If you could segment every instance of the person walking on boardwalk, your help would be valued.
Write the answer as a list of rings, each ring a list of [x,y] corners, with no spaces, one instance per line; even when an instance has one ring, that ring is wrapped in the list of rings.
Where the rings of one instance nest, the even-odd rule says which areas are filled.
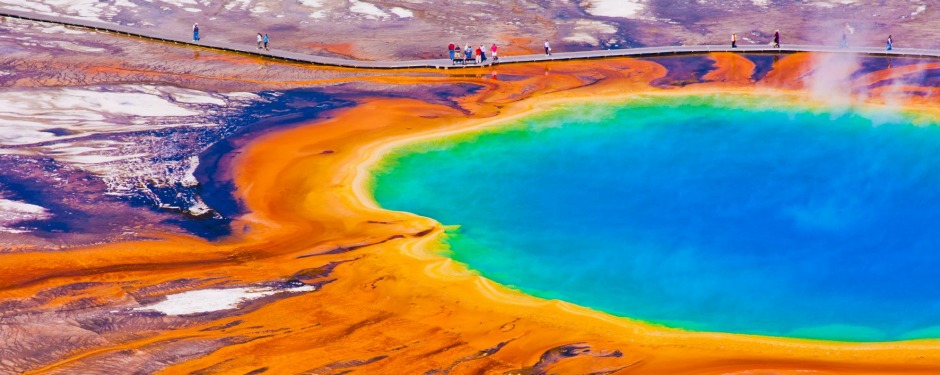
[[[194,41],[198,41],[200,40],[198,23],[194,23],[193,28],[193,39]]]
[[[454,56],[453,63],[455,66],[458,61],[458,60],[463,64],[465,64],[465,60],[463,54],[463,50],[456,46],[453,52]]]
[[[551,49],[549,41],[546,40],[544,44],[545,55],[547,56],[551,56]]]
[[[465,65],[468,59],[469,60],[473,59],[473,52],[474,52],[472,48],[468,43],[465,47],[464,52],[464,61]]]
[[[840,48],[842,48],[843,49],[848,48],[847,36],[845,32],[843,32],[842,35],[840,42]]]
[[[258,33],[257,36],[257,49],[262,49],[263,37],[261,33]]]
[[[486,49],[484,45],[482,43],[481,46],[479,48],[481,58],[481,62],[485,62],[487,59],[485,52]]]
[[[454,44],[456,43],[451,43],[448,45],[449,55],[449,56],[452,61],[455,60],[455,49],[457,49],[457,46]]]
[[[886,43],[886,50],[893,50],[893,40],[891,35],[890,34],[887,38]]]
[[[476,64],[481,64],[482,62],[482,50],[478,48],[474,51],[475,60]]]
[[[264,34],[263,41],[263,46],[266,51],[269,50],[268,45],[269,41],[269,37],[268,34]]]
[[[773,47],[776,48],[780,48],[780,35],[779,30],[775,30],[773,42]]]
[[[492,53],[493,61],[494,64],[498,62],[498,57],[497,52],[498,48],[496,44],[494,43],[491,47],[490,49]]]
[[[737,48],[736,40],[737,41],[736,35],[734,32],[731,37],[731,48]]]

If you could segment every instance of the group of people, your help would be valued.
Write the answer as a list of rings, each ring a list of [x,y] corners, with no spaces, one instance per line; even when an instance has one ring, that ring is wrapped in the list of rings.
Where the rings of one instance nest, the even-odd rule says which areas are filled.
[[[481,64],[487,60],[486,52],[487,48],[483,45],[475,49],[468,43],[463,49],[455,43],[450,43],[448,46],[449,55],[450,59],[455,66],[458,63],[466,65],[469,61],[476,64]],[[498,63],[498,46],[494,44],[489,48],[493,60],[493,64]]]
[[[780,35],[779,30],[775,30],[773,39],[772,44],[774,48],[780,48]],[[731,38],[731,48],[737,48],[737,38],[736,33],[732,33]]]
[[[257,33],[257,48],[260,49],[269,50],[268,46],[269,42],[269,37],[267,34]],[[194,23],[193,28],[193,41],[200,41],[200,36],[199,32],[200,32],[198,23]]]
[[[459,64],[465,65],[469,62],[477,64],[481,64],[487,60],[486,52],[487,48],[483,45],[475,49],[468,43],[463,49],[457,43],[450,43],[448,46],[449,57],[454,65]],[[493,44],[489,49],[493,60],[493,64],[498,63],[498,46]],[[551,56],[551,47],[549,41],[545,41],[544,45],[545,55],[547,56]]]
[[[269,50],[268,48],[269,38],[267,34],[263,34],[259,33],[257,35],[257,48],[260,49]]]
[[[772,44],[774,48],[780,48],[780,34],[779,30],[775,30],[773,39]],[[840,41],[839,48],[848,48],[848,40],[847,36],[845,32],[843,32]],[[889,35],[886,40],[886,50],[893,50],[893,40],[892,35]],[[737,38],[736,33],[732,33],[731,38],[731,48],[737,48]],[[546,42],[546,54],[549,54],[548,42]]]

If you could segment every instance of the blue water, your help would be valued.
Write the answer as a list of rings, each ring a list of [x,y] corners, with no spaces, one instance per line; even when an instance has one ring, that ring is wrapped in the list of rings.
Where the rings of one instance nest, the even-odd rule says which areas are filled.
[[[571,105],[492,130],[411,145],[393,152],[374,172],[374,197],[385,208],[416,213],[459,228],[445,236],[450,256],[491,279],[543,298],[559,299],[618,315],[685,329],[850,341],[882,341],[940,336],[940,148],[940,127],[887,113],[821,112],[796,107],[769,108],[767,98],[686,97],[682,98],[646,98],[615,105]]]

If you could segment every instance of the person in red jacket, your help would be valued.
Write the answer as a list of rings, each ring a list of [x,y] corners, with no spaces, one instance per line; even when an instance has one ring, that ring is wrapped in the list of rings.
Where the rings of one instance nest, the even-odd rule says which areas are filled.
[[[482,62],[482,50],[479,48],[477,48],[474,52],[474,53],[476,60],[475,59],[476,64],[481,64]]]
[[[490,48],[492,53],[493,61],[494,64],[498,62],[498,58],[497,53],[498,48],[496,44],[494,43]]]
[[[450,60],[453,61],[455,60],[455,52],[456,46],[454,43],[450,43],[448,47]]]

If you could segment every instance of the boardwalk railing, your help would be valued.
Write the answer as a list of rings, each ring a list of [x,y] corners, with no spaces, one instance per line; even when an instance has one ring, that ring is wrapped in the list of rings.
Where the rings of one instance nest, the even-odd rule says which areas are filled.
[[[170,35],[153,30],[143,29],[115,24],[74,18],[54,16],[0,8],[0,17],[6,17],[48,23],[113,33],[152,40],[244,54],[292,62],[341,67],[371,69],[458,68],[481,66],[476,64],[454,65],[452,61],[447,59],[437,59],[398,61],[369,61],[335,58],[278,50],[259,50],[253,45],[237,44],[228,42],[207,40],[192,41],[188,32]],[[882,48],[865,47],[839,48],[834,46],[786,45],[776,48],[766,45],[743,45],[733,49],[728,45],[694,45],[692,46],[669,46],[554,53],[550,56],[539,54],[511,56],[499,56],[499,64],[625,57],[650,57],[709,53],[717,52],[758,53],[785,53],[812,52],[858,54],[877,56],[892,56],[940,58],[940,50],[924,49],[898,48],[889,51]],[[491,58],[482,67],[493,63]]]

